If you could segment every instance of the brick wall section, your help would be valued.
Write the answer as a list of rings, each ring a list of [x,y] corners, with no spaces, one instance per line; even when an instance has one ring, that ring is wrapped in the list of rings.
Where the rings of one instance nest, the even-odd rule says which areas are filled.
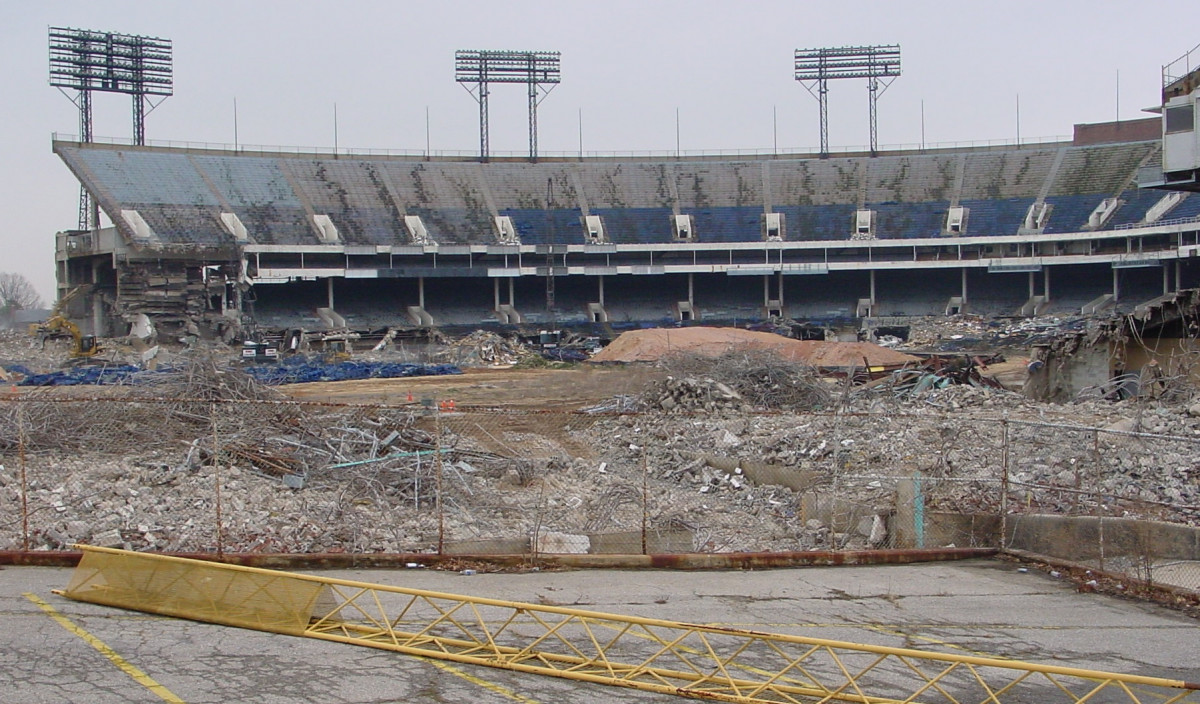
[[[1077,146],[1109,143],[1147,141],[1160,139],[1162,135],[1161,120],[1157,117],[1150,117],[1141,119],[1124,121],[1074,125],[1074,133],[1073,144]]]

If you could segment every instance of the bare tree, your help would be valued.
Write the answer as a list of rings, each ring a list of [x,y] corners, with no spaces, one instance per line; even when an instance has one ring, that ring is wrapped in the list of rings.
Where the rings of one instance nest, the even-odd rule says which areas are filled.
[[[17,311],[41,307],[42,299],[33,286],[25,276],[19,273],[0,272],[0,323],[11,324]]]

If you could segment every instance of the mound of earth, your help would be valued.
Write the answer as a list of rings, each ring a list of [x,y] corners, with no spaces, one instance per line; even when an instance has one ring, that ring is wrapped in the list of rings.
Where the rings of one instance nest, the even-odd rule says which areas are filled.
[[[674,354],[689,354],[716,357],[734,349],[770,350],[791,361],[822,368],[842,368],[871,366],[896,367],[919,361],[917,357],[866,342],[801,341],[770,333],[733,328],[689,327],[685,328],[650,329],[625,332],[591,359],[596,362],[644,362],[655,361]]]

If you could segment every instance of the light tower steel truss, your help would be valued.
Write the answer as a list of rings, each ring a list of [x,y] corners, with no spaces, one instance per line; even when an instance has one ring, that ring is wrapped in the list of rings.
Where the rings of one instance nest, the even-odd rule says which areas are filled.
[[[798,635],[776,634],[449,594],[102,548],[83,546],[83,557],[63,595],[81,601],[225,625],[321,639],[470,664],[716,701],[783,704],[838,701],[880,704],[907,702],[989,703],[1018,702],[1199,702],[1198,685],[1170,679],[1113,673],[966,655],[843,642]]]
[[[458,50],[455,55],[455,78],[476,100],[479,106],[480,122],[480,159],[486,162],[490,155],[488,101],[491,84],[515,83],[527,85],[529,132],[529,159],[536,162],[538,154],[537,131],[537,107],[561,80],[560,69],[560,52],[537,51],[481,50]]]
[[[820,154],[823,159],[829,155],[828,134],[828,81],[835,79],[867,78],[868,82],[869,100],[870,152],[873,157],[878,154],[877,100],[900,74],[900,47],[896,45],[881,45],[877,46],[798,49],[794,52],[794,77],[819,101],[820,123]]]
[[[50,27],[49,32],[49,83],[60,90],[78,107],[80,115],[80,142],[92,142],[92,92],[128,93],[133,99],[134,144],[145,144],[145,116],[173,94],[172,44],[170,40],[153,37],[59,27]],[[98,210],[96,204],[89,204],[89,194],[81,186],[79,221],[80,230],[98,226]]]

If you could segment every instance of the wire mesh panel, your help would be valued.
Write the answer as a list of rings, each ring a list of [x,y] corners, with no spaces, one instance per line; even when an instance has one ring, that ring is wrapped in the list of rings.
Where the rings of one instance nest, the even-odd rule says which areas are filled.
[[[1200,507],[1192,498],[1200,487],[1200,438],[1138,432],[1136,423],[1122,422],[1106,428],[1088,428],[1058,424],[1009,421],[1008,426],[1009,489],[1006,545],[1084,563],[1100,571],[1125,575],[1138,581],[1200,592],[1200,553],[1196,548],[1196,526],[1200,521]]]

